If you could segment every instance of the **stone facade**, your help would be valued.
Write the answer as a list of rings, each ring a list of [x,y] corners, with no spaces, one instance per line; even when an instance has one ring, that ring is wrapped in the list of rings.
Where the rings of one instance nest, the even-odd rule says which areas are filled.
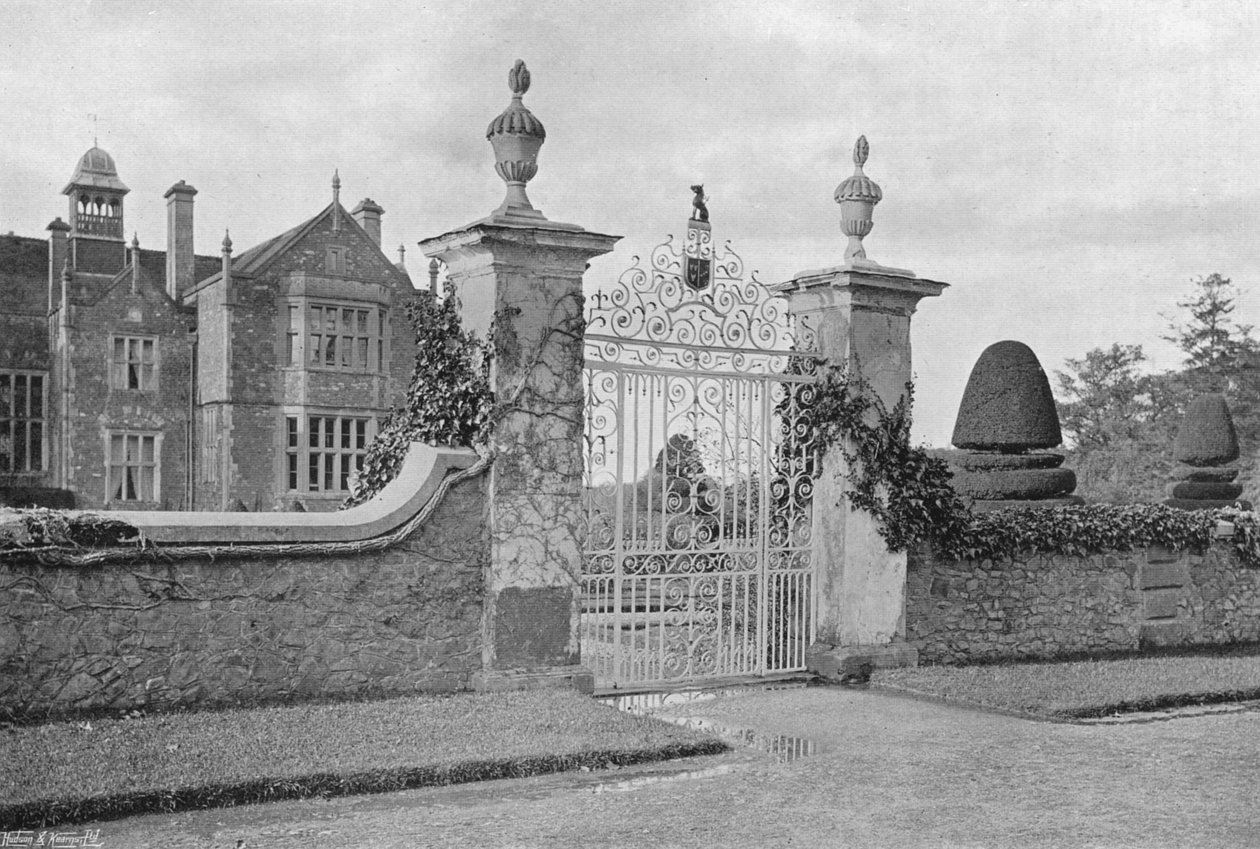
[[[49,386],[54,413],[51,418],[59,476],[71,486],[81,507],[117,503],[128,482],[119,479],[117,463],[111,462],[111,453],[128,450],[127,440],[151,440],[153,449],[152,482],[125,494],[134,509],[179,509],[186,506],[187,479],[191,450],[187,428],[195,317],[170,299],[146,265],[157,258],[152,255],[130,263],[129,272],[92,288],[85,297],[71,297],[74,307],[68,317],[57,313],[52,339],[52,359],[63,368],[53,369]],[[127,374],[115,354],[120,345],[125,357],[137,352],[152,364],[141,363],[144,374]]]
[[[199,316],[199,431],[206,455],[200,464],[194,505],[223,510],[235,503],[267,511],[296,498],[310,510],[333,509],[347,496],[341,480],[341,455],[362,456],[357,431],[344,446],[342,429],[348,422],[366,420],[366,440],[405,392],[414,360],[414,335],[404,309],[412,293],[409,279],[388,261],[368,235],[341,210],[329,207],[297,231],[279,238],[283,245],[264,245],[233,260],[227,280],[221,272],[201,281],[182,296]],[[331,419],[338,431],[331,439],[313,425],[313,419]],[[346,333],[344,316],[367,323]],[[317,486],[311,486],[312,464],[321,464]],[[335,348],[330,355],[325,347],[330,338],[351,351]],[[335,465],[330,488],[325,477],[327,463]],[[335,319],[338,327],[314,326]]]
[[[1227,542],[1219,542],[1202,555],[1156,548],[1082,556],[1033,554],[1011,562],[938,560],[925,548],[910,553],[907,576],[906,640],[918,649],[921,662],[950,663],[1041,658],[1131,651],[1151,647],[1186,645],[1222,645],[1260,640],[1260,571],[1241,566]]]
[[[64,192],[69,198],[68,222],[50,223],[48,240],[0,235],[0,279],[8,305],[0,316],[0,497],[18,487],[53,487],[72,492],[78,506],[92,509],[273,510],[300,501],[306,510],[332,510],[346,498],[349,478],[378,424],[405,391],[414,360],[414,335],[405,312],[413,292],[410,278],[379,249],[381,208],[366,198],[351,215],[340,204],[336,179],[331,204],[311,219],[235,257],[196,255],[193,248],[195,189],[180,180],[167,193],[168,227],[166,252],[126,245],[122,198],[128,193],[109,154],[95,147],[84,155]]]
[[[487,481],[483,474],[455,484],[425,523],[403,542],[379,552],[354,555],[127,562],[95,566],[42,566],[5,560],[0,565],[0,714],[73,714],[96,709],[165,708],[194,705],[242,705],[304,699],[467,689],[481,663],[483,578],[488,552],[484,519]]]

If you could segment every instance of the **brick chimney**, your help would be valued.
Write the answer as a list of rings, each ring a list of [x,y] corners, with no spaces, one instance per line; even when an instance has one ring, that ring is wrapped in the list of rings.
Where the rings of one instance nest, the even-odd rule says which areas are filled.
[[[56,310],[61,304],[61,274],[66,264],[68,253],[68,237],[71,227],[58,217],[45,228],[49,231],[49,270],[48,279],[49,287],[48,291],[49,301],[48,306],[49,312]]]
[[[179,293],[193,285],[195,272],[193,200],[198,190],[180,180],[163,195],[167,200],[167,215],[166,290],[171,299],[178,299]]]
[[[368,234],[379,247],[381,243],[381,216],[385,210],[369,198],[364,198],[351,212],[352,217]]]

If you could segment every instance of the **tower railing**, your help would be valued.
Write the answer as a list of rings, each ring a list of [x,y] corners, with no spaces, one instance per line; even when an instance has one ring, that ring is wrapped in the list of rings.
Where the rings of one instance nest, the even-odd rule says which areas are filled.
[[[123,221],[121,217],[98,215],[80,213],[75,215],[74,222],[76,235],[85,236],[96,236],[119,239],[123,239]]]

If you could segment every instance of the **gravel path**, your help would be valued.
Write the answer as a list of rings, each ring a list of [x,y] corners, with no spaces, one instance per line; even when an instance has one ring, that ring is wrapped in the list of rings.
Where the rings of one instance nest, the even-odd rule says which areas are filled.
[[[1056,724],[978,712],[871,691],[822,688],[746,693],[683,706],[678,712],[729,726],[814,740],[816,753],[784,763],[756,749],[642,769],[502,782],[347,799],[285,803],[96,824],[105,847],[446,847],[727,847],[822,846],[885,847],[1260,847],[1260,818],[1255,799],[1260,782],[1260,712],[1201,715],[1161,722],[1099,726]]]

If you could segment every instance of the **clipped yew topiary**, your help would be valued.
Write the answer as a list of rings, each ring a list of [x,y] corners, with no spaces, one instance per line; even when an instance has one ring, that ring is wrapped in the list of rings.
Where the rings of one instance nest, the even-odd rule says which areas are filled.
[[[1008,340],[993,344],[984,350],[972,371],[964,392],[951,442],[958,448],[1019,453],[1031,449],[1056,447],[1062,440],[1060,426],[1048,379],[1033,351],[1021,342]]]
[[[959,411],[952,441],[960,450],[941,452],[954,474],[953,487],[979,511],[999,509],[1013,502],[1029,505],[1062,506],[1082,501],[1070,495],[1076,486],[1075,473],[1061,467],[1064,455],[1036,450],[1057,446],[1061,441],[1061,430],[1049,382],[1036,356],[1028,346],[1016,341],[1003,341],[986,348],[970,374]]]
[[[1241,456],[1237,436],[1227,402],[1222,394],[1208,394],[1196,398],[1188,407],[1174,441],[1174,457],[1184,465],[1174,471],[1173,480],[1166,489],[1169,498],[1164,503],[1169,506],[1189,510],[1203,510],[1239,504],[1249,510],[1250,503],[1238,501],[1244,486],[1232,482],[1238,473],[1237,469],[1221,468]]]
[[[1005,469],[979,472],[955,471],[953,481],[956,490],[976,500],[1037,500],[1063,497],[1072,493],[1076,485],[1076,474],[1070,469],[1051,468],[1029,469]]]
[[[1227,403],[1223,395],[1209,394],[1198,397],[1188,407],[1174,441],[1174,455],[1177,460],[1190,466],[1201,467],[1220,466],[1238,459],[1240,452],[1236,432]]]
[[[980,472],[1021,469],[1053,469],[1062,465],[1064,458],[1062,454],[1039,452],[1022,454],[981,452],[947,449],[930,449],[929,455],[944,460],[955,470],[965,472]]]

